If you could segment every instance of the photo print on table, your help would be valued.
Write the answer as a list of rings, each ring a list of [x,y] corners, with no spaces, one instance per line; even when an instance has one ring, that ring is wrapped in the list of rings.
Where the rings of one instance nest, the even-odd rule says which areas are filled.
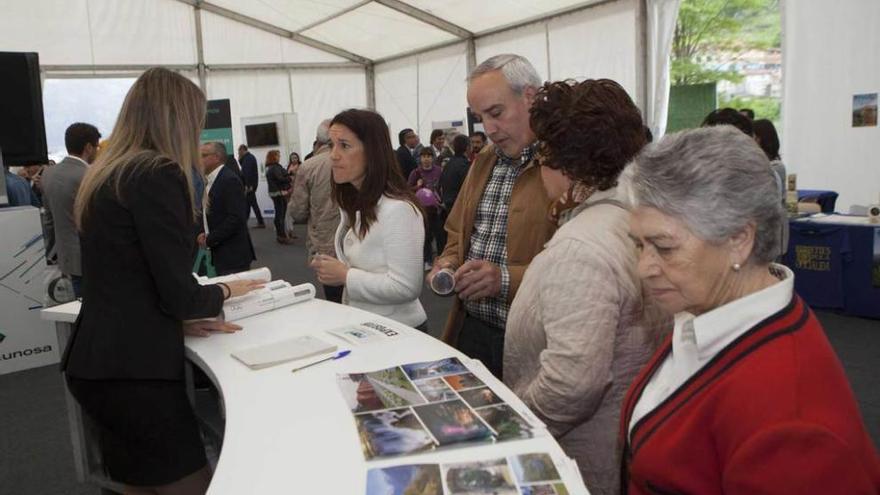
[[[463,401],[458,399],[445,402],[435,403],[412,407],[415,413],[441,446],[457,443],[471,441],[491,440],[494,436],[492,431],[478,415],[475,411],[466,405]]]
[[[462,373],[469,372],[465,365],[457,358],[447,358],[435,361],[407,364],[402,366],[403,370],[411,379],[416,380]]]
[[[461,374],[444,376],[443,379],[452,389],[459,391],[471,388],[477,388],[487,386],[471,372]]]
[[[472,389],[460,391],[459,394],[464,401],[468,403],[471,407],[476,408],[500,404],[504,401],[499,397],[488,387],[481,387],[483,388]]]
[[[338,375],[337,382],[349,409],[354,413],[364,456],[368,461],[380,457],[409,454],[440,448],[453,444],[502,441],[533,437],[534,427],[471,372],[455,357],[430,362],[406,364],[382,370]]]
[[[441,466],[449,495],[471,495],[482,494],[505,495],[519,495],[513,476],[505,459],[497,459],[492,461],[448,464]]]
[[[416,387],[428,402],[440,402],[455,399],[459,397],[452,388],[441,378],[432,378],[424,380],[414,381]]]
[[[367,475],[367,495],[465,495],[570,495],[552,458],[547,453],[530,453],[520,455],[481,461],[435,464],[404,465],[370,469]]]
[[[358,414],[355,418],[364,456],[368,460],[378,457],[383,457],[408,454],[431,449],[436,445],[433,439],[410,408],[398,409]]]
[[[380,469],[373,469],[368,472],[367,479],[367,495],[444,495],[439,464],[425,464],[423,465],[406,465]]]
[[[367,373],[355,373],[339,376],[338,381],[339,386],[351,411],[356,413],[393,408],[426,403],[425,398],[415,387],[399,367],[395,367]]]
[[[505,440],[531,438],[533,436],[532,427],[526,420],[507,404],[501,404],[475,410],[496,433],[498,440]]]

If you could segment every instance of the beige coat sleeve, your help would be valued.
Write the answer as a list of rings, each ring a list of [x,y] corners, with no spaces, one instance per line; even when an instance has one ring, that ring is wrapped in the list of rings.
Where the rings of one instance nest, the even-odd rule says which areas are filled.
[[[546,347],[539,355],[540,369],[533,381],[520,383],[514,391],[547,425],[551,433],[558,437],[593,416],[612,383],[612,365],[615,337],[620,319],[621,295],[615,270],[598,252],[602,248],[567,239],[554,247],[554,259],[546,272],[542,274],[538,292],[540,319],[546,334]]]

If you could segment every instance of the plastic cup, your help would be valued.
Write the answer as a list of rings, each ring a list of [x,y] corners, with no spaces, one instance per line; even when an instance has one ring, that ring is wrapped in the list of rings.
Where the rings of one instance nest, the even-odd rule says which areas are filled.
[[[453,293],[455,286],[455,279],[453,270],[449,268],[443,268],[432,277],[430,281],[430,287],[435,293],[441,296],[448,296]]]

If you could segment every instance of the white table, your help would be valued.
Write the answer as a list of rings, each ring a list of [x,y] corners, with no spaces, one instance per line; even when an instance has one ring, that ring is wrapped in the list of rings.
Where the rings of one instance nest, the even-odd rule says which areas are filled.
[[[543,451],[561,459],[565,455],[551,436],[430,452],[418,455],[364,462],[354,420],[336,384],[336,373],[369,371],[412,362],[428,361],[453,356],[466,360],[464,355],[436,339],[388,319],[350,307],[316,299],[238,321],[245,329],[234,334],[218,334],[205,338],[187,337],[186,357],[206,372],[218,388],[224,403],[226,420],[223,446],[210,489],[209,494],[285,493],[357,495],[365,493],[366,473],[369,468],[400,464],[454,462],[498,458],[516,454]],[[353,350],[345,359],[323,363],[294,374],[286,364],[253,372],[229,354],[244,348],[287,339],[302,335],[313,335]],[[400,331],[402,336],[384,343],[349,347],[323,332],[332,328],[373,320]],[[68,405],[78,472],[86,478],[93,470],[85,453],[89,439],[75,438],[83,435],[77,403],[69,396]],[[66,335],[79,310],[79,302],[43,310],[43,318],[57,323],[60,349],[66,345]],[[483,368],[473,371],[515,409],[522,411],[526,406]],[[580,478],[563,478],[572,494],[588,494]]]

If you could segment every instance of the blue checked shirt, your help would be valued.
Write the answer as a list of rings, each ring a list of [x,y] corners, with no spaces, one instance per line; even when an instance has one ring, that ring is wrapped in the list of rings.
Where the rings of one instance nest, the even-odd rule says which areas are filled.
[[[478,205],[466,261],[475,260],[486,260],[499,266],[501,271],[501,291],[500,296],[465,302],[465,308],[468,313],[486,323],[501,329],[505,328],[509,307],[508,298],[510,287],[510,278],[507,260],[507,240],[508,210],[513,187],[518,176],[535,155],[536,145],[533,144],[523,150],[517,159],[508,157],[501,152],[500,148],[496,148],[497,160]]]

